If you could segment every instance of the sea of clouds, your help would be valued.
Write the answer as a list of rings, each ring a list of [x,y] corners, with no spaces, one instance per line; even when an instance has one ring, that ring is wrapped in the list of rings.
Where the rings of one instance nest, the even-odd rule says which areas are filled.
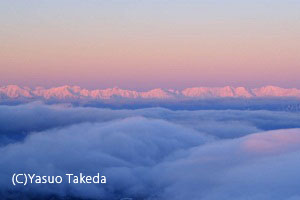
[[[246,110],[209,110],[187,111],[182,110],[174,111],[162,108],[151,108],[132,110],[116,110],[96,108],[76,107],[65,105],[45,105],[41,103],[32,103],[14,106],[0,106],[0,199],[39,199],[43,198],[54,199],[64,198],[99,199],[116,199],[129,198],[133,199],[212,200],[228,199],[233,200],[295,200],[300,199],[300,116],[299,112],[286,112],[259,110],[254,111]],[[75,184],[13,186],[11,182],[12,173],[28,173],[56,175],[81,172],[92,175],[99,172],[107,177],[107,184],[73,185]]]

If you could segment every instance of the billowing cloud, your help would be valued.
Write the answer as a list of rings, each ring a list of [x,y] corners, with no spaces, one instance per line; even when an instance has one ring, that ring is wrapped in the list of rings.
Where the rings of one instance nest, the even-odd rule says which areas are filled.
[[[27,171],[33,173],[47,174],[52,173],[66,173],[71,170],[72,173],[78,173],[82,170],[92,174],[100,171],[107,175],[109,180],[108,188],[88,188],[93,196],[103,189],[104,197],[110,193],[106,190],[110,190],[113,194],[119,191],[125,192],[127,187],[133,190],[145,180],[143,174],[147,177],[151,168],[171,156],[176,152],[185,150],[205,143],[213,140],[211,137],[191,129],[160,120],[151,120],[143,118],[129,118],[113,122],[101,123],[85,123],[64,128],[51,130],[33,134],[26,138],[24,142],[12,144],[6,146],[0,149],[1,161],[0,167],[2,187],[9,181],[11,174],[17,171]],[[74,195],[85,195],[84,187],[79,186],[69,191]],[[141,186],[147,189],[145,184]],[[57,193],[55,189],[50,191]],[[143,175],[138,176],[139,172]],[[47,187],[44,191],[48,191]]]
[[[300,117],[298,113],[263,111],[172,111],[165,109],[157,108],[134,110],[116,110],[59,106],[47,106],[40,104],[30,104],[17,106],[0,106],[0,133],[8,138],[22,134],[23,138],[12,139],[1,144],[0,149],[0,198],[23,199],[28,199],[45,197],[60,198],[68,197],[100,199],[119,199],[127,197],[135,199],[175,199],[208,200],[227,199],[290,200],[299,199],[300,177],[300,127]],[[107,177],[107,184],[91,185],[74,184],[44,185],[13,186],[11,182],[12,173],[33,173],[43,175],[63,175],[67,173],[77,174],[81,172],[91,176],[99,172]]]
[[[153,108],[133,110],[116,110],[96,108],[78,107],[71,107],[59,105],[53,106],[44,105],[39,103],[30,104],[15,106],[0,106],[0,144],[7,143],[13,140],[17,140],[25,137],[28,133],[32,132],[41,131],[53,128],[63,127],[75,124],[87,122],[104,122],[128,118],[129,117],[143,117],[151,119],[161,119],[200,131],[205,132],[219,138],[234,138],[265,130],[271,130],[289,128],[300,128],[300,117],[299,113],[286,112],[266,111],[262,110],[258,111],[222,110],[176,111],[160,108]]]
[[[300,163],[299,157],[300,153],[300,129],[291,129],[287,130],[280,130],[255,134],[236,139],[216,142],[191,149],[189,155],[184,158],[161,164],[156,169],[156,173],[160,173],[164,175],[160,180],[169,181],[162,195],[164,199],[202,199],[206,200],[229,199],[253,199],[257,200],[280,199],[299,199],[300,193],[298,189],[300,185],[299,179],[300,175],[299,171]],[[162,169],[167,169],[163,172],[162,173]]]

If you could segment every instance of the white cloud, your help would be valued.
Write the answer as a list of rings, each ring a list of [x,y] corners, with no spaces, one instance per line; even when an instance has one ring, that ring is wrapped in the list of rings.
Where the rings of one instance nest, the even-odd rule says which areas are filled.
[[[25,198],[26,194],[29,200],[32,196],[40,199],[44,195],[56,195],[60,197],[68,195],[74,197],[104,199],[119,199],[123,197],[131,197],[135,199],[189,199],[193,200],[240,199],[276,200],[297,199],[300,195],[300,158],[300,129],[285,129],[263,132],[258,131],[279,128],[292,128],[300,125],[299,120],[300,116],[296,113],[260,111],[174,111],[158,108],[135,110],[114,110],[91,108],[71,108],[31,104],[18,106],[0,106],[0,134],[17,135],[19,131],[25,132],[25,138],[4,143],[0,147],[0,198]],[[44,186],[34,185],[27,187],[13,187],[9,184],[13,172],[22,172],[52,175],[83,172],[92,175],[99,172],[107,176],[107,185],[48,185]]]

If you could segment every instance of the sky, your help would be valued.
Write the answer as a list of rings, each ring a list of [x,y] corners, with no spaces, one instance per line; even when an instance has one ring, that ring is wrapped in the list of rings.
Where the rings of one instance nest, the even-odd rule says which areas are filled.
[[[15,84],[32,87],[39,86],[52,87],[62,85],[79,85],[88,89],[113,87],[117,86],[126,89],[145,90],[159,87],[181,89],[186,87],[203,86],[224,86],[229,85],[236,86],[257,87],[265,85],[275,85],[283,87],[295,87],[300,88],[300,1],[294,0],[247,0],[243,1],[233,0],[218,1],[214,0],[113,0],[107,1],[85,0],[69,0],[33,1],[1,0],[0,5],[0,85]]]

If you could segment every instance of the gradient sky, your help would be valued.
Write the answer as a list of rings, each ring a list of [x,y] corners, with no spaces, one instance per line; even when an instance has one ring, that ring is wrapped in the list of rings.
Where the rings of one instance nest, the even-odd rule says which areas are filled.
[[[300,1],[296,0],[223,0],[130,0],[102,0],[50,0],[46,1],[42,0],[20,1],[16,0],[0,0],[0,85],[15,84],[32,87],[37,86],[79,85],[88,88],[102,88],[118,86],[122,88],[142,90],[159,87],[166,88],[179,88],[198,86],[222,86],[226,85],[255,87],[265,85],[275,85],[283,87],[300,87]]]

